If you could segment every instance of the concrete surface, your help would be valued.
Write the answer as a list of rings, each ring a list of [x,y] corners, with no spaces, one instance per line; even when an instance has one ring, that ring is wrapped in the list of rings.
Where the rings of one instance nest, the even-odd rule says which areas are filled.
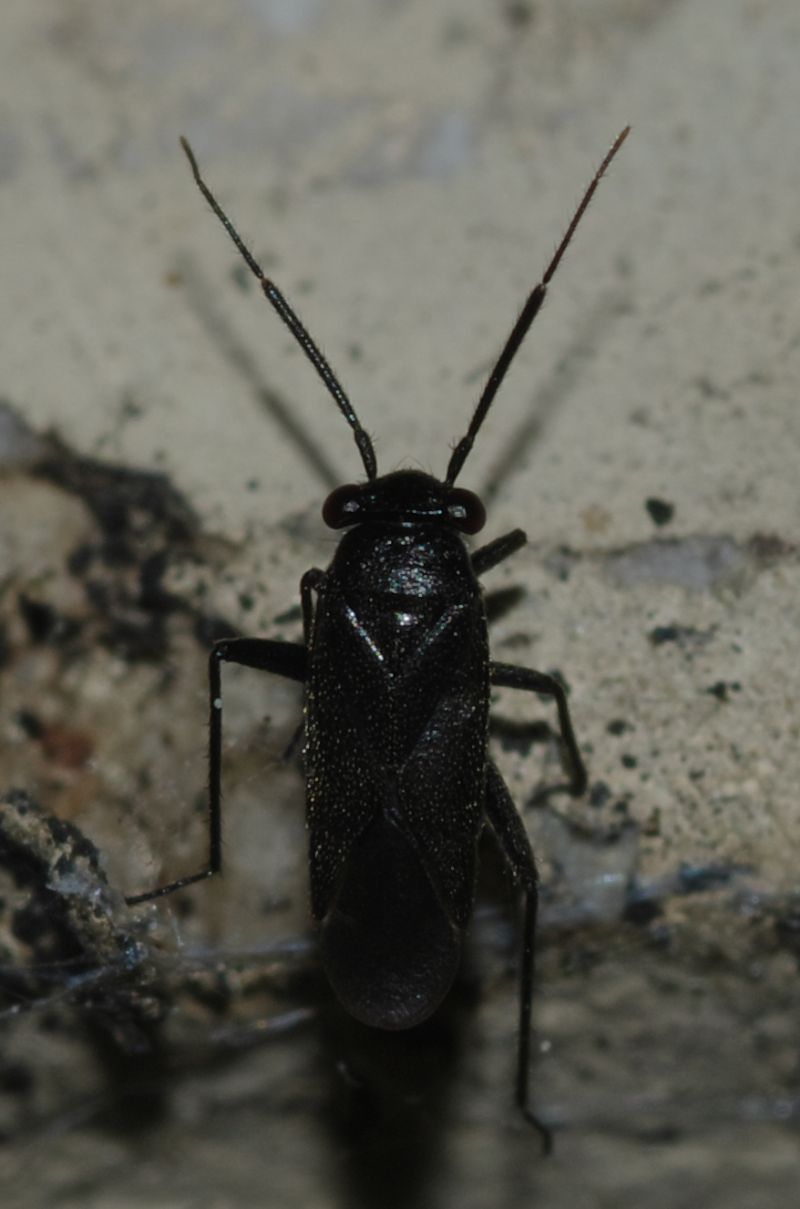
[[[192,867],[202,857],[205,651],[218,626],[296,639],[299,574],[331,557],[318,509],[331,484],[360,477],[350,433],[287,332],[262,301],[194,187],[176,139],[190,137],[209,182],[328,355],[376,442],[381,470],[411,463],[441,473],[503,339],[611,139],[628,121],[635,129],[594,201],[461,478],[489,504],[488,539],[521,524],[531,544],[487,579],[487,588],[516,590],[492,631],[495,656],[564,674],[593,792],[526,811],[548,891],[542,934],[535,1099],[559,1131],[555,1158],[546,1163],[509,1108],[515,993],[509,924],[490,877],[480,899],[462,1015],[421,1057],[456,1055],[435,1092],[395,1092],[405,1051],[360,1055],[361,1039],[324,1031],[329,1011],[307,938],[301,780],[278,760],[296,726],[298,693],[235,671],[226,679],[226,879],[130,918],[117,899],[118,936],[136,935],[160,969],[167,1012],[154,1062],[120,1057],[120,997],[99,1006],[55,970],[5,999],[3,1206],[475,1205],[753,1207],[789,1204],[796,1194],[798,1104],[798,555],[800,168],[800,11],[792,0],[545,0],[521,4],[406,0],[169,0],[124,8],[90,0],[25,0],[0,11],[0,202],[3,234],[0,567],[2,777],[92,839],[116,892],[142,888]],[[550,711],[503,693],[497,757],[521,805],[558,776],[557,754],[522,725]],[[373,1115],[352,1108],[344,1066],[385,1081]],[[3,950],[6,974],[26,959],[11,919]],[[135,969],[113,983],[140,1010]],[[672,504],[671,519],[659,526],[646,500]]]

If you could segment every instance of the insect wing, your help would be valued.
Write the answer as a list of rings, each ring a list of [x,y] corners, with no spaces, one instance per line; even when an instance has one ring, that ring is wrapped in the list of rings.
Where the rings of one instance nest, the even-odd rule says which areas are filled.
[[[479,695],[474,687],[489,677],[483,606],[477,591],[466,604],[441,606],[435,598],[394,600],[395,609],[365,606],[366,620],[355,616],[332,575],[320,597],[315,621],[307,710],[308,813],[313,914],[322,922],[321,950],[329,981],[349,1013],[374,1027],[407,1028],[430,1016],[445,996],[458,968],[462,930],[468,918],[473,892],[476,842],[483,814],[487,685]]]
[[[419,598],[395,593],[389,608],[385,596],[361,594],[358,614],[350,605],[341,580],[333,567],[318,599],[310,648],[306,717],[307,808],[310,844],[312,914],[322,920],[334,897],[338,880],[355,842],[378,813],[384,815],[403,831],[426,869],[445,911],[460,928],[466,923],[473,889],[476,838],[480,829],[483,807],[488,706],[488,646],[482,598],[474,578],[465,599],[461,591],[456,601],[430,592]]]

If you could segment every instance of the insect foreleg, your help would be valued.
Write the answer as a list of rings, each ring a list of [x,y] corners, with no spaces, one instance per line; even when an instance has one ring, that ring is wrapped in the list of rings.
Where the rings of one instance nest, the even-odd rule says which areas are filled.
[[[306,679],[306,650],[303,645],[271,640],[240,638],[230,638],[215,642],[209,657],[209,784],[208,817],[209,853],[207,865],[203,869],[141,894],[126,896],[126,903],[133,905],[168,894],[218,873],[221,868],[221,781],[222,725],[221,666],[227,662],[269,672],[302,682]]]
[[[311,568],[302,576],[300,585],[304,638],[306,645],[309,643],[314,609],[312,597],[312,593],[319,592],[327,577],[325,572],[318,568]]]
[[[527,541],[526,535],[522,529],[514,529],[475,551],[471,557],[472,570],[479,577],[524,546]]]

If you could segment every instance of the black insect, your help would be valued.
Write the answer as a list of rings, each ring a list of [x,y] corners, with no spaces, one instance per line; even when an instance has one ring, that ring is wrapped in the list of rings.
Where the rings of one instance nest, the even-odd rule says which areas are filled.
[[[266,297],[298,341],[352,429],[366,474],[366,483],[337,487],[322,507],[326,525],[344,532],[328,570],[310,569],[301,580],[304,644],[246,638],[217,641],[210,654],[210,854],[207,868],[127,901],[141,902],[178,889],[221,870],[221,666],[231,662],[284,676],[305,684],[304,743],[312,916],[319,926],[322,960],[332,987],[346,1010],[368,1025],[391,1030],[413,1027],[435,1011],[453,983],[473,902],[478,838],[488,822],[524,899],[516,1101],[549,1145],[549,1133],[529,1109],[528,1073],[537,896],[537,871],[527,835],[507,788],[487,751],[490,687],[503,685],[554,698],[574,795],[583,792],[587,777],[574,735],[564,687],[551,675],[490,660],[485,609],[479,577],[523,546],[526,535],[518,528],[469,553],[462,537],[482,530],[486,516],[479,497],[454,485],[511,362],[543,302],[550,281],[599,182],[629,132],[623,129],[598,169],[540,283],[532,291],[490,375],[466,433],[453,450],[444,480],[409,469],[379,477],[372,443],[328,363],[279,289],[266,277],[203,180],[188,142],[182,140],[196,183],[258,281]]]

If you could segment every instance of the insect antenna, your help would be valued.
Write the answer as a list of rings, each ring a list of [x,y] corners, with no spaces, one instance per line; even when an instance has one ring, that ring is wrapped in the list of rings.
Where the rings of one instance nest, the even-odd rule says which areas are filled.
[[[498,359],[491,372],[475,410],[466,434],[453,449],[444,480],[447,486],[452,486],[473,446],[477,434],[516,354],[545,299],[548,286],[599,183],[630,131],[630,126],[626,126],[617,137],[597,170],[574,215],[563,238],[540,281],[530,293]]]
[[[325,357],[306,329],[293,308],[273,281],[267,277],[201,175],[194,153],[186,138],[181,137],[180,142],[189,162],[196,184],[214,213],[223,226],[250,270],[257,279],[266,298],[289,329],[316,370],[352,430],[368,479],[373,481],[377,475],[376,457],[371,439],[359,420],[350,401]]]

